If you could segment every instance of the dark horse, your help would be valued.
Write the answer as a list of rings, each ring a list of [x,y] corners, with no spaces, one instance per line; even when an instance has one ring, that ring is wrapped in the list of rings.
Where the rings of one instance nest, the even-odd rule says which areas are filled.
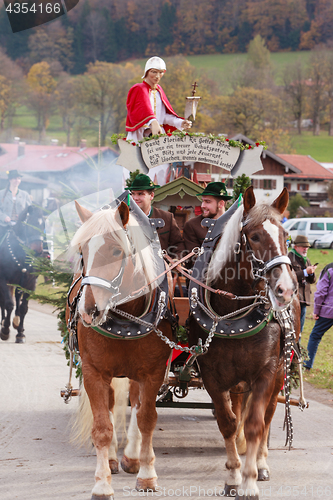
[[[26,249],[28,248],[32,250],[36,256],[40,256],[43,251],[43,235],[45,226],[43,216],[43,212],[41,208],[35,205],[31,205],[21,212],[15,225],[7,231],[2,241],[0,249],[0,302],[2,317],[0,336],[1,340],[8,340],[10,332],[10,327],[11,315],[14,308],[13,293],[13,287],[9,285],[16,285],[27,290],[34,291],[36,284],[37,276],[33,274],[33,263],[29,261]],[[22,343],[25,341],[24,328],[24,319],[28,309],[28,302],[29,294],[17,288],[15,290],[15,317],[13,323],[13,327],[17,329],[16,343]]]
[[[211,288],[226,291],[232,295],[227,296],[197,287],[192,283],[189,290],[191,310],[189,326],[189,345],[197,344],[199,338],[209,346],[207,352],[198,358],[204,385],[213,400],[217,422],[225,441],[227,457],[226,467],[228,472],[225,488],[225,496],[235,496],[239,499],[259,500],[259,490],[257,485],[258,469],[266,471],[264,479],[269,479],[269,470],[266,462],[267,454],[267,439],[270,423],[275,411],[278,394],[283,384],[283,356],[285,344],[282,325],[274,318],[291,308],[291,318],[299,317],[299,306],[297,296],[297,283],[287,255],[286,234],[280,222],[281,216],[288,204],[288,193],[285,188],[272,205],[257,204],[251,186],[244,195],[244,203],[231,217],[206,269],[207,283]],[[251,392],[244,428],[247,446],[246,460],[241,474],[241,461],[235,444],[239,415],[230,401],[230,392],[234,393],[236,387],[242,385],[245,392]]]

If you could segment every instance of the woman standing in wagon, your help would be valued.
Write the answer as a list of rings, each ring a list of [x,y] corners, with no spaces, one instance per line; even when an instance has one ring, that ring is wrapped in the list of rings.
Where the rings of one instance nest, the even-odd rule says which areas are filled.
[[[173,109],[159,83],[166,70],[166,65],[163,59],[156,56],[151,58],[146,62],[144,74],[142,78],[144,82],[135,84],[129,91],[127,99],[127,118],[126,123],[127,139],[137,143],[145,137],[152,135],[157,135],[176,130],[189,130],[193,123],[178,116]]]

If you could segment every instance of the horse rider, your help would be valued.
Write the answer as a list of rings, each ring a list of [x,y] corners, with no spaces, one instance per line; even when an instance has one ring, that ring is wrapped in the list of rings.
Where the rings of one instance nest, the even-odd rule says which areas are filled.
[[[201,247],[208,231],[208,227],[202,227],[201,223],[204,218],[208,218],[217,219],[225,213],[225,209],[226,201],[232,199],[232,196],[228,195],[224,182],[211,182],[206,187],[203,192],[196,195],[196,196],[201,197],[201,204],[202,214],[192,218],[186,222],[184,226],[183,235],[186,251],[190,253],[194,247]],[[190,268],[195,263],[193,262],[189,264]]]
[[[0,243],[1,243],[8,229],[17,222],[19,214],[25,209],[33,203],[29,194],[29,193],[18,188],[21,182],[22,175],[16,170],[12,170],[8,172],[8,184],[6,188],[0,191]]]
[[[128,188],[130,191],[133,199],[142,211],[150,218],[163,219],[165,223],[164,227],[158,228],[157,230],[162,250],[166,250],[171,258],[176,258],[181,256],[185,248],[181,233],[173,214],[171,213],[152,206],[155,193],[155,189],[160,187],[159,185],[155,185],[151,179],[146,174],[138,174],[132,183]]]
[[[164,60],[156,56],[149,59],[146,63],[142,83],[138,83],[131,87],[128,94],[127,101],[127,116],[126,123],[127,139],[137,143],[145,137],[161,134],[177,129],[184,130],[191,128],[192,122],[179,117],[174,111],[163,90],[159,83],[166,70],[166,65]]]

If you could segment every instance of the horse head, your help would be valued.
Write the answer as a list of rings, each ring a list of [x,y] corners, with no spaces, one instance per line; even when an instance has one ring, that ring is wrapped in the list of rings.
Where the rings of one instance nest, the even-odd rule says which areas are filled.
[[[73,249],[77,249],[80,253],[83,276],[78,311],[83,321],[90,326],[96,326],[101,323],[111,304],[115,305],[121,303],[131,302],[131,292],[153,280],[155,267],[153,255],[140,227],[124,202],[121,202],[119,206],[115,209],[109,207],[93,213],[76,203],[77,212],[83,224],[74,237],[71,244]],[[129,312],[135,312],[131,308]]]
[[[41,255],[43,251],[43,244],[45,224],[42,208],[36,205],[30,205],[19,214],[18,220],[13,229],[17,237],[23,244],[32,250],[38,255]]]
[[[297,282],[288,257],[287,256],[287,233],[281,225],[281,217],[288,205],[289,198],[287,189],[285,188],[271,205],[256,205],[256,202],[252,187],[249,187],[244,196],[244,205],[243,226],[242,231],[246,240],[248,252],[247,258],[250,262],[252,267],[251,272],[258,281],[267,283],[271,301],[274,309],[282,309],[292,301],[297,291]]]
[[[243,207],[239,208],[231,218],[213,256],[208,272],[208,281],[216,281],[216,277],[222,278],[222,285],[229,281],[230,286],[240,285],[236,291],[241,295],[251,295],[254,291],[262,294],[263,290],[267,290],[274,309],[279,310],[287,306],[293,299],[297,290],[297,282],[287,254],[287,234],[281,224],[281,217],[288,204],[288,193],[285,187],[278,197],[271,205],[263,204],[257,204],[253,189],[251,185],[244,194]]]

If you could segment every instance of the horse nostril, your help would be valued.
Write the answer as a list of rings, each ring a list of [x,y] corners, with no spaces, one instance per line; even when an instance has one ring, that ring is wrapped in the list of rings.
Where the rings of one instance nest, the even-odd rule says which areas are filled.
[[[281,296],[283,296],[284,291],[283,290],[280,286],[276,288],[276,295]]]
[[[95,304],[93,309],[92,310],[91,315],[93,320],[98,316],[99,312],[97,305]]]

